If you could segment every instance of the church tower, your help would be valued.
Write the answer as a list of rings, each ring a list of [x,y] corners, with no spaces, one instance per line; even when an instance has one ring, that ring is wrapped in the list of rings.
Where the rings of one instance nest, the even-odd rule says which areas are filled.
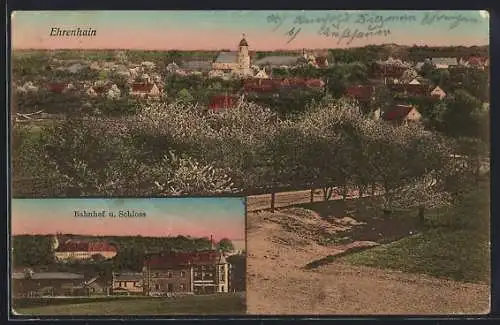
[[[250,58],[249,53],[248,44],[245,38],[245,34],[243,34],[243,37],[239,44],[238,59],[238,65],[241,72],[245,73],[249,71],[250,71]]]

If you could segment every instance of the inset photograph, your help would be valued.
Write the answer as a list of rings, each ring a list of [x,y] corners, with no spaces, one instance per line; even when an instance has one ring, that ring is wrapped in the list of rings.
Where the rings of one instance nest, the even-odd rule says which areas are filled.
[[[99,315],[236,315],[245,313],[246,250],[245,245],[245,210],[243,198],[167,198],[163,199],[15,199],[12,204],[11,271],[11,309],[13,314],[26,316]]]

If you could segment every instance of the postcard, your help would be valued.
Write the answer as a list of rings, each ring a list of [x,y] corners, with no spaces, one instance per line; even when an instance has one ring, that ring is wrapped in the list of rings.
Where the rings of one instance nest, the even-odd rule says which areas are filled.
[[[245,250],[245,207],[243,198],[161,198],[157,199],[14,199],[12,207],[11,268],[11,284],[12,310],[16,315],[31,316],[71,316],[170,315],[236,315],[245,313],[245,271],[246,263]]]
[[[255,315],[487,314],[490,304],[490,144],[489,117],[490,103],[489,11],[379,11],[375,10],[311,11],[214,11],[133,11],[15,12],[12,16],[12,191],[15,198],[230,196],[247,196],[247,241],[246,312]]]

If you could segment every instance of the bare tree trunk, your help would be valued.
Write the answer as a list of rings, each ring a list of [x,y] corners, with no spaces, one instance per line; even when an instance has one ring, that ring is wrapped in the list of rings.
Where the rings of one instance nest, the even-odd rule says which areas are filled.
[[[424,226],[425,224],[425,208],[424,206],[420,206],[418,212],[419,222],[421,226]]]
[[[323,193],[324,201],[329,201],[331,199],[333,191],[333,187],[331,186],[327,186],[329,187],[323,187]]]
[[[275,192],[272,192],[271,195],[271,212],[274,213],[275,209]]]

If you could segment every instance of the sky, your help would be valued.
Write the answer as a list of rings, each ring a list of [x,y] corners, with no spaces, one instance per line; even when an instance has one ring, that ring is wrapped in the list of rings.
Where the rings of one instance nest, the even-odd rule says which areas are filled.
[[[207,50],[236,49],[241,38],[245,34],[251,50],[265,50],[315,48],[334,48],[355,47],[373,44],[395,43],[401,45],[423,45],[436,46],[459,45],[487,45],[489,41],[489,16],[487,11],[371,11],[362,11],[41,11],[37,12],[17,11],[12,14],[12,49],[133,49],[156,50]],[[65,30],[79,28],[96,30],[96,37],[64,37],[50,36],[52,28],[60,28]],[[330,27],[330,31],[336,30],[341,36],[324,36],[325,27]],[[384,31],[383,35],[365,36],[369,32],[374,32],[379,30]],[[426,15],[438,17],[431,23],[427,24],[425,19]],[[290,43],[289,41],[298,29],[301,29]],[[352,41],[348,35],[358,35]],[[454,21],[459,21],[458,26],[452,27]]]
[[[226,238],[234,240],[243,240],[245,236],[245,206],[243,198],[168,198],[130,199],[12,199],[11,229],[12,235],[31,234],[55,234],[56,232],[87,235],[135,236],[137,235],[159,237],[180,235],[198,237],[209,237],[213,235],[215,240]],[[75,210],[116,212],[127,210],[146,213],[146,217],[122,218],[100,218],[78,217],[73,216]]]

